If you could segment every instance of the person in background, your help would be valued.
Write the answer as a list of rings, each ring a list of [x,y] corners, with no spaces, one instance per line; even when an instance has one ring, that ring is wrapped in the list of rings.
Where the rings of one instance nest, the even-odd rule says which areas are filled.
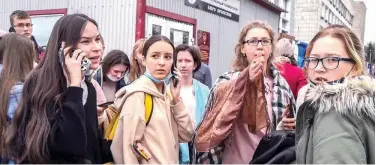
[[[61,17],[54,26],[48,42],[46,58],[34,69],[25,80],[21,101],[14,117],[10,129],[6,132],[5,144],[1,151],[5,151],[4,157],[14,161],[16,163],[22,163],[39,164],[66,163],[70,164],[75,163],[81,164],[88,163],[99,164],[106,162],[102,152],[102,143],[98,128],[96,101],[96,92],[87,75],[82,69],[82,62],[83,58],[94,59],[100,57],[102,46],[96,21],[83,14],[73,14]],[[96,65],[95,60],[92,61],[94,68]]]
[[[308,46],[304,61],[307,75],[310,82],[306,91],[300,90],[298,100],[302,97],[304,101],[298,111],[296,125],[296,150],[297,164],[375,164],[375,88],[376,84],[375,80],[369,77],[365,68],[365,59],[363,47],[359,39],[348,27],[340,25],[330,25],[316,34]]]
[[[130,81],[132,82],[134,81],[144,74],[145,70],[145,65],[143,62],[143,58],[142,51],[146,40],[144,39],[141,39],[137,40],[133,48],[132,54],[131,56],[131,60],[130,77]]]
[[[205,85],[198,81],[193,78],[193,72],[198,70],[201,64],[201,60],[199,55],[197,49],[192,46],[187,45],[183,44],[176,47],[177,59],[177,67],[180,71],[182,76],[181,79],[182,86],[180,92],[180,96],[187,110],[196,128],[199,123],[203,117],[204,112],[209,93],[209,88]],[[194,149],[189,147],[187,143],[182,143],[178,146],[180,146],[180,161],[179,159],[180,164],[188,164],[193,161],[190,158],[190,152],[194,152]]]
[[[23,35],[23,36],[27,37],[33,41],[36,53],[36,55],[37,55],[35,59],[37,63],[44,58],[45,54],[44,55],[43,49],[41,49],[36,41],[35,37],[33,35],[33,26],[32,21],[30,16],[26,11],[20,10],[15,10],[10,16],[10,22],[11,28],[10,26],[9,32],[13,32],[17,34]]]
[[[197,70],[194,73],[193,78],[199,81],[207,86],[208,86],[209,90],[212,86],[212,78],[210,69],[206,63],[201,62],[201,67]],[[200,59],[201,59],[202,54],[201,56],[200,48],[196,45],[194,46],[199,55]]]
[[[105,56],[102,62],[102,65],[93,77],[99,84],[101,86],[106,98],[107,102],[113,102],[115,99],[115,94],[118,90],[127,85],[127,84],[124,79],[124,78],[130,67],[130,62],[127,55],[122,51],[120,50],[112,50]]]
[[[0,42],[0,109],[0,164],[8,163],[6,158],[2,159],[4,151],[5,140],[6,130],[10,124],[13,118],[16,111],[18,105],[20,101],[24,82],[29,72],[33,69],[33,65],[35,54],[33,44],[29,39],[23,36],[16,34],[6,34]]]
[[[19,34],[29,38],[31,38],[33,34],[33,26],[31,18],[29,14],[25,11],[19,10],[17,10],[13,12],[12,13],[10,16],[10,23],[11,27],[13,27],[15,31],[13,31],[17,34]]]
[[[282,38],[277,42],[275,51],[276,51],[275,55],[278,62],[274,63],[280,72],[283,77],[285,78],[289,85],[294,95],[295,100],[300,89],[301,88],[307,84],[307,81],[304,73],[297,65],[296,59],[294,58],[293,53],[293,47],[291,43],[288,39],[284,38]]]
[[[98,101],[98,122],[101,132],[105,133],[108,126],[113,118],[113,117],[119,112],[115,109],[108,106],[112,106],[115,99],[115,93],[122,88],[128,84],[124,79],[124,78],[130,67],[130,62],[127,55],[123,51],[119,50],[112,50],[105,56],[102,62],[102,66],[97,70],[95,76],[94,74],[94,79],[98,82],[98,86],[100,87],[99,91],[103,91],[104,97],[105,102],[99,103]]]
[[[196,163],[248,164],[252,159],[255,151],[262,137],[268,133],[277,129],[277,125],[286,118],[291,119],[295,114],[295,102],[294,97],[286,81],[279,73],[272,63],[274,57],[273,50],[275,46],[275,36],[271,26],[261,21],[255,21],[246,25],[241,32],[235,50],[235,55],[232,67],[232,71],[226,73],[219,78],[211,91],[207,105],[206,113],[202,121],[197,129],[197,133],[195,139],[195,146],[198,153]],[[294,121],[285,123],[284,128],[289,130],[294,129]]]
[[[179,164],[179,142],[183,143],[191,141],[194,133],[193,122],[180,96],[181,85],[181,81],[182,76],[178,68],[175,68],[173,72],[176,77],[171,80],[174,60],[175,49],[172,43],[167,37],[156,35],[149,38],[145,43],[142,53],[146,69],[146,73],[131,84],[121,89],[116,95],[115,106],[121,110],[117,128],[112,142],[111,149],[114,160],[116,164]],[[152,109],[149,120],[146,119],[145,101],[147,95],[152,96]],[[135,145],[140,150],[145,153],[145,158],[141,157],[134,148]],[[175,78],[180,81],[174,81]]]

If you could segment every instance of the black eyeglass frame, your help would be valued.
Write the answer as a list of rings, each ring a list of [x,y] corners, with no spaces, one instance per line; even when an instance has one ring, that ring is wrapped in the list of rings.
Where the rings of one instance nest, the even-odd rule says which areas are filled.
[[[267,39],[257,40],[257,44],[256,42],[256,44],[252,44],[249,42],[254,41],[256,41],[256,40],[252,40],[254,39],[250,40],[243,41],[243,44],[247,44],[246,43],[250,46],[257,46],[260,42],[262,46],[268,46],[272,45],[272,40],[271,39]],[[262,42],[264,41],[269,41],[269,44],[266,44],[266,45]]]
[[[350,62],[351,63],[355,63],[355,61],[351,58],[334,57],[327,57],[321,58],[311,57],[307,57],[309,58],[304,58],[305,67],[308,68],[313,69],[317,68],[318,65],[321,61],[322,66],[326,69],[331,70],[337,69],[339,65],[340,61]],[[337,59],[337,64],[335,68],[328,68],[326,65],[325,67],[324,61],[325,59],[329,59],[327,58]],[[317,64],[313,67],[308,67],[309,63],[312,59],[316,59],[318,60]]]

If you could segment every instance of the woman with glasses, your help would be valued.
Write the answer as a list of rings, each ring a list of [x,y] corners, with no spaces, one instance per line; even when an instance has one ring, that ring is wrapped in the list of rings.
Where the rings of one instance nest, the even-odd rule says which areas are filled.
[[[374,123],[375,115],[375,81],[368,77],[364,66],[365,60],[363,46],[358,38],[349,28],[339,25],[331,25],[317,33],[310,43],[307,50],[305,61],[305,69],[310,83],[306,90],[301,90],[297,99],[305,101],[300,107],[297,115],[296,130],[297,150],[296,155],[298,164],[375,164],[375,127]]]
[[[268,133],[277,129],[277,125],[284,119],[287,119],[287,114],[294,116],[295,109],[294,97],[287,83],[272,63],[274,55],[273,52],[275,39],[273,29],[267,24],[260,21],[255,21],[245,26],[241,32],[235,50],[235,55],[232,67],[233,70],[222,75],[216,82],[210,93],[206,110],[203,120],[199,125],[197,129],[197,135],[195,139],[195,147],[198,152],[196,163],[209,163],[213,164],[217,163],[230,164],[248,164],[252,159],[255,151],[262,137]],[[293,129],[294,125],[294,120],[292,117],[292,122],[285,122],[284,129]]]

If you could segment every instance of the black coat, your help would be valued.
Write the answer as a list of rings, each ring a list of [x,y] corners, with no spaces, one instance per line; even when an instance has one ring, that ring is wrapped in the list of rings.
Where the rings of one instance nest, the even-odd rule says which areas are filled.
[[[86,164],[90,163],[95,164],[101,164],[105,161],[102,159],[103,151],[109,151],[109,149],[104,149],[102,143],[103,141],[100,135],[98,127],[96,100],[96,92],[94,86],[90,83],[87,82],[88,96],[85,105],[82,104],[83,89],[79,87],[68,87],[64,93],[61,106],[52,106],[55,107],[61,107],[59,108],[55,108],[55,113],[48,114],[49,116],[51,128],[49,139],[47,147],[49,148],[51,161],[46,163],[59,164]],[[27,160],[19,163],[34,163]]]
[[[295,148],[295,132],[285,131],[275,131],[263,137],[258,146],[254,154],[253,159],[249,164],[289,164],[294,163],[296,159]]]

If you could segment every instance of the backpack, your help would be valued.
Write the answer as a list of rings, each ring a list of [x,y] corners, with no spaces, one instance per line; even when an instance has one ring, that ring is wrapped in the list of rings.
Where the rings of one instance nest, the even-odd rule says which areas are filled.
[[[110,149],[112,142],[113,138],[114,138],[117,127],[119,123],[120,115],[120,111],[116,111],[118,110],[112,112],[116,113],[110,122],[105,132],[103,141],[105,141],[102,144],[103,146],[104,144],[102,153],[106,159],[104,159],[105,164],[114,164],[114,159],[113,161],[112,154]],[[147,93],[145,93],[145,99],[144,103],[145,107],[145,115],[146,127],[149,123],[153,112],[153,100],[151,95]]]
[[[296,159],[295,146],[295,131],[289,131],[281,130],[279,131],[275,131],[268,134],[264,136],[257,147],[253,156],[253,160],[248,164],[294,164]]]
[[[110,123],[106,130],[105,135],[106,136],[104,136],[107,141],[112,141],[115,135],[116,130],[119,122],[120,115],[120,111],[118,111],[118,112]],[[147,93],[145,93],[145,99],[144,103],[145,107],[145,116],[146,126],[148,125],[152,116],[153,108],[153,100],[151,95]]]

